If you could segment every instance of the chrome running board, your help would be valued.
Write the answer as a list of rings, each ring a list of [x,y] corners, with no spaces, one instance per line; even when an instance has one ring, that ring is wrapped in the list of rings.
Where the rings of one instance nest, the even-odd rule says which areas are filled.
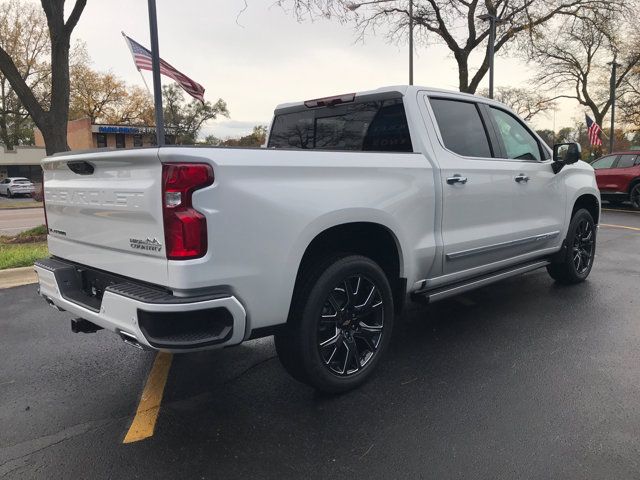
[[[515,276],[545,267],[551,263],[549,260],[537,260],[498,271],[453,284],[429,290],[424,289],[413,292],[411,295],[412,300],[417,301],[430,303],[451,297],[478,288]]]

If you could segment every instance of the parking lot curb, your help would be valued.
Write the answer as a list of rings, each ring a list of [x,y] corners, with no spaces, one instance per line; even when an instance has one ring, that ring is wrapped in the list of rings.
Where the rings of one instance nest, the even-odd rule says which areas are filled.
[[[14,268],[10,269],[0,270],[0,289],[4,289],[14,287],[36,283],[37,281],[37,277],[33,267],[29,265],[29,267]]]

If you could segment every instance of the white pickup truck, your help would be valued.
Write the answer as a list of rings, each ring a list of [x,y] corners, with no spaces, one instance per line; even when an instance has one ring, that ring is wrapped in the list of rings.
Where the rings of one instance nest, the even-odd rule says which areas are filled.
[[[484,98],[427,88],[401,86],[282,105],[276,108],[266,149],[172,147],[84,152],[56,155],[42,161],[50,258],[36,263],[40,294],[54,307],[74,314],[73,331],[111,330],[136,347],[181,352],[236,345],[254,338],[273,335],[281,363],[294,377],[324,392],[340,392],[357,386],[371,374],[389,344],[395,317],[407,300],[435,301],[544,266],[558,283],[579,283],[589,275],[594,260],[600,198],[591,166],[580,161],[578,144],[559,144],[552,150],[506,106]]]

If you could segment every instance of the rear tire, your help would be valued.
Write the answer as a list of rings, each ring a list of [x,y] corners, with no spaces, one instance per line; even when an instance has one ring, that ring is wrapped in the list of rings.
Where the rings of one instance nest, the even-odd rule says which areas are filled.
[[[580,209],[574,214],[570,224],[565,242],[565,251],[562,256],[562,258],[547,266],[547,270],[550,276],[559,283],[564,284],[576,284],[584,281],[589,275],[592,268],[595,257],[596,245],[596,227],[592,215],[585,209]]]
[[[637,183],[639,184],[634,185],[630,192],[629,201],[630,199],[631,204],[634,209],[640,209],[640,183]]]
[[[335,394],[356,388],[368,379],[388,346],[393,326],[394,314],[392,289],[384,272],[372,259],[358,255],[338,256],[333,255],[325,258],[302,274],[294,298],[287,328],[275,336],[276,349],[282,365],[296,379],[322,392]]]

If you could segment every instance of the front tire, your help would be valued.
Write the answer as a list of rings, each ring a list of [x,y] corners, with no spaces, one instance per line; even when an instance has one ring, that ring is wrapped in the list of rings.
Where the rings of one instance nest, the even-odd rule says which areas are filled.
[[[547,270],[550,276],[559,283],[564,284],[576,284],[584,281],[589,275],[591,271],[595,257],[596,243],[596,226],[592,216],[586,209],[579,209],[574,215],[571,221],[565,243],[565,250],[561,258],[548,266]]]
[[[633,208],[636,209],[640,209],[640,183],[637,183],[631,190],[629,199]]]
[[[276,350],[283,366],[294,378],[322,392],[335,394],[356,388],[368,379],[383,355],[389,343],[394,319],[393,296],[389,282],[384,272],[377,263],[366,257],[356,255],[328,257],[303,274],[296,292],[287,328],[275,337]]]

